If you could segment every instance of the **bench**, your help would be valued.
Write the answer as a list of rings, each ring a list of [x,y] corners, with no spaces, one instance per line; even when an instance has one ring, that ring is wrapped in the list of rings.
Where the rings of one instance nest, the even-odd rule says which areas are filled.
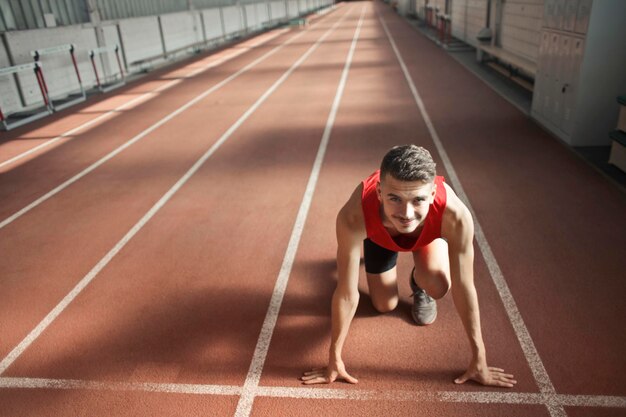
[[[535,79],[537,71],[537,64],[527,59],[498,47],[490,45],[479,45],[477,52],[477,58],[479,62],[486,62],[491,67],[514,81],[530,91],[534,90],[532,84],[523,77],[524,76]],[[485,55],[492,58],[485,59]],[[492,63],[495,59],[496,63]]]

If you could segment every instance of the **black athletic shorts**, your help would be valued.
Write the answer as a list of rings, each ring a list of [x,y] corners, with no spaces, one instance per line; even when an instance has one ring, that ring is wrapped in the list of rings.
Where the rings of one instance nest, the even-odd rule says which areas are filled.
[[[396,265],[398,254],[397,252],[389,250],[378,245],[368,238],[364,240],[364,259],[365,269],[367,273],[378,274],[385,272],[391,269]]]

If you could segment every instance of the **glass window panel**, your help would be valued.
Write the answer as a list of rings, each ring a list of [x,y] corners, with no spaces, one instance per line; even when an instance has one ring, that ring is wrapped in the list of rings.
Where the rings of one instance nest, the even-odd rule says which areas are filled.
[[[21,2],[24,15],[29,29],[35,29],[33,28],[43,27],[43,17],[41,14],[36,0],[25,0]]]
[[[42,5],[40,0],[31,0],[32,9],[33,9],[37,23],[38,27],[43,28],[45,27],[45,21],[43,16],[44,12]]]
[[[19,1],[19,8],[21,15],[23,19],[23,25],[22,29],[32,29],[36,27],[36,24],[33,18],[32,12],[31,12],[29,4],[25,4],[21,1]]]
[[[77,13],[79,20],[80,23],[85,23],[90,21],[90,19],[87,0],[74,0],[74,2],[76,6]]]
[[[12,12],[12,17],[13,15],[15,25],[15,29],[21,30],[26,28],[26,25],[19,2],[20,1],[14,0],[10,0],[9,2]]]
[[[71,0],[65,0],[66,6],[68,10],[68,14],[70,18],[70,24],[75,24],[80,22],[80,18],[78,14],[77,6],[75,2]]]
[[[62,13],[58,5],[56,0],[50,0],[49,3],[51,10],[55,17],[56,23],[57,25],[61,25],[63,24],[62,17]]]
[[[101,0],[106,6],[107,18],[108,20],[112,20],[116,19],[116,16],[114,6],[112,0]]]
[[[109,14],[107,10],[107,5],[105,0],[97,0],[97,4],[98,10],[100,14],[101,20],[109,20]]]
[[[123,12],[125,17],[133,17],[131,8],[130,7],[129,2],[125,0],[120,0],[120,4],[122,5],[124,11]]]
[[[42,13],[52,13],[52,11],[49,4],[49,0],[38,0]]]
[[[57,24],[62,26],[64,25],[68,25],[69,23],[69,16],[65,2],[62,0],[53,0],[53,4],[54,4],[57,10],[55,10],[59,13],[55,13]]]
[[[111,18],[117,20],[119,17],[119,13],[117,7],[117,2],[113,0],[109,0],[109,5],[111,13]]]
[[[127,16],[123,13],[126,13],[123,8],[121,3],[120,0],[116,0],[112,3],[115,4],[115,14],[117,15],[116,19],[123,19],[129,16]]]
[[[15,24],[10,6],[7,0],[0,0],[0,26],[1,24],[0,30],[4,31],[15,28]]]

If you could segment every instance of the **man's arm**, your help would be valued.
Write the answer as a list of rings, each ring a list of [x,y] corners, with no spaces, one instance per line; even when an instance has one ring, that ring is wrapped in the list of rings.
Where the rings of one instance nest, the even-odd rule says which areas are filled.
[[[330,383],[341,377],[351,383],[358,383],[357,379],[348,374],[342,359],[342,350],[348,333],[349,327],[356,311],[359,300],[358,284],[361,247],[362,240],[366,238],[360,205],[360,193],[358,188],[346,205],[342,208],[337,217],[336,228],[338,246],[337,251],[337,260],[338,282],[332,298],[331,318],[332,324],[328,367],[316,369],[305,373],[302,379],[305,384]],[[358,206],[356,199],[358,195]]]
[[[471,214],[467,208],[453,192],[448,187],[448,203],[442,227],[442,234],[448,242],[453,301],[468,337],[472,354],[472,359],[467,371],[460,377],[456,379],[455,383],[461,384],[471,379],[485,385],[491,385],[507,387],[513,387],[516,382],[511,374],[505,374],[503,369],[487,366],[486,353],[481,330],[479,308],[473,273],[474,257],[473,241],[474,235],[474,226]]]

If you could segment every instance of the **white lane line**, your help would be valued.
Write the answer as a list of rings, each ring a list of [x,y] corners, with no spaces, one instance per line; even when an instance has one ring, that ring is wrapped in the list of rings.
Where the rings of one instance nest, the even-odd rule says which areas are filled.
[[[279,313],[299,243],[309,210],[336,116],[343,93],[362,24],[366,6],[362,6],[360,18],[352,42],[325,128],[311,172],[284,257],[267,312],[263,324],[250,367],[244,384],[244,388],[236,409],[235,416],[240,417],[249,416],[251,412],[256,390],[258,386],[274,329]]]
[[[569,395],[563,394],[554,396],[547,402],[543,393],[488,392],[480,391],[470,392],[448,391],[380,390],[335,389],[304,387],[257,387],[257,396],[305,399],[337,399],[361,401],[428,402],[461,403],[499,404],[520,405],[548,405],[554,403],[561,406],[596,407],[609,408],[626,408],[626,397],[590,395]]]
[[[259,397],[334,400],[418,402],[467,403],[523,405],[546,405],[544,397],[541,393],[488,392],[390,390],[333,389],[313,387],[256,387],[255,396]],[[242,386],[140,382],[99,381],[13,377],[0,377],[0,389],[47,389],[70,390],[123,391],[132,391],[158,393],[210,395],[241,395],[243,390]],[[573,395],[561,394],[554,397],[559,405],[577,407],[626,408],[626,397],[593,395]]]
[[[69,138],[80,131],[146,99],[179,84],[181,80],[177,79],[169,82],[155,89],[145,93],[101,115],[59,135],[3,162],[0,162],[0,168],[10,164],[36,152],[43,148],[51,145],[65,138]],[[267,37],[263,37],[256,43],[251,44],[249,48],[236,49],[235,52],[221,58],[195,70],[181,78],[191,78],[201,73],[217,66],[268,42],[287,31],[286,29],[278,30]]]
[[[465,203],[473,216],[475,225],[475,237],[482,253],[493,281],[498,291],[535,380],[542,394],[552,398],[556,392],[515,302],[480,224],[453,166],[428,114],[393,38],[381,16],[378,17],[395,53],[414,98],[442,160],[449,177],[450,182],[458,195]],[[548,409],[552,417],[562,417],[567,416],[562,406],[550,403]]]
[[[364,390],[352,389],[348,390],[338,389],[294,387],[258,387],[257,396],[292,398],[323,399],[339,399],[361,401],[427,402],[481,403],[528,404],[542,404],[543,396],[538,393],[519,393],[485,392],[431,391],[418,391],[396,390],[385,391],[381,390]]]
[[[562,405],[567,406],[597,407],[626,408],[626,397],[612,396],[588,395],[572,395],[556,394],[556,402]]]
[[[125,235],[80,281],[59,303],[0,363],[0,375],[2,375],[6,370],[42,333],[63,311],[77,296],[147,223],[199,169],[213,153],[219,149],[230,137],[266,100],[318,47],[349,14],[349,10],[321,37],[242,115],[194,164]]]
[[[0,230],[6,226],[79,180],[132,145],[177,116],[212,93],[216,91],[250,69],[307,33],[306,31],[302,31],[297,35],[292,37],[284,43],[280,45],[258,58],[224,80],[208,89],[167,116],[143,131],[137,135],[77,174],[7,218],[0,223]],[[308,29],[313,29],[313,25]]]
[[[119,391],[133,391],[163,393],[193,394],[212,395],[240,395],[242,388],[238,386],[220,385],[183,384],[165,383],[118,382],[109,382],[55,379],[33,378],[22,378],[0,377],[0,388],[45,389],[78,390]]]

